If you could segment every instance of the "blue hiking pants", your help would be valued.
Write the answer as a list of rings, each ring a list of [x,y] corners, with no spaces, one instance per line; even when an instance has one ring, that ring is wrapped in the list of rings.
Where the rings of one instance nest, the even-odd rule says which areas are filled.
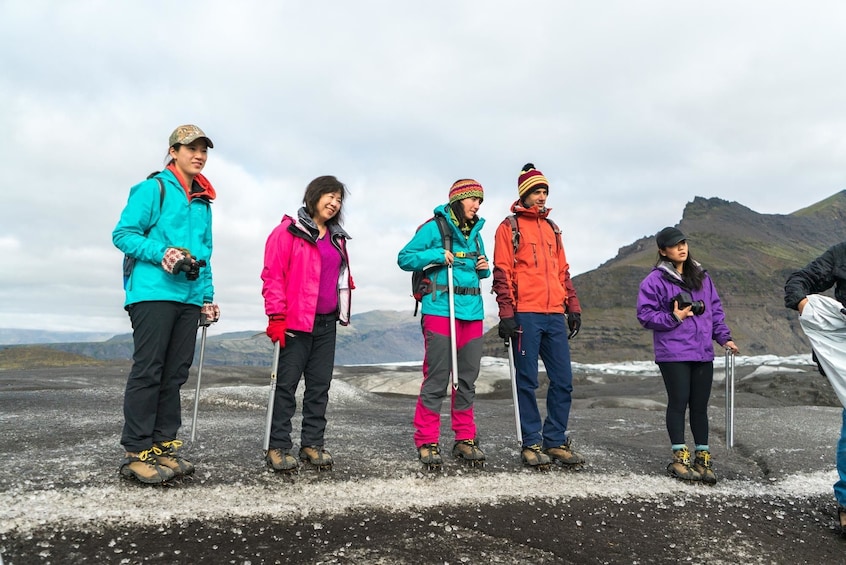
[[[524,446],[539,444],[546,448],[559,446],[566,443],[569,415],[571,406],[572,376],[567,324],[565,314],[515,313],[515,320],[522,332],[517,338],[511,340],[514,356],[520,419]],[[546,417],[542,424],[535,392],[538,387],[538,357],[543,361],[549,380],[546,405]]]
[[[846,408],[842,413],[842,422],[840,436],[836,450],[836,466],[839,479],[834,485],[834,492],[837,503],[841,506],[846,507]]]

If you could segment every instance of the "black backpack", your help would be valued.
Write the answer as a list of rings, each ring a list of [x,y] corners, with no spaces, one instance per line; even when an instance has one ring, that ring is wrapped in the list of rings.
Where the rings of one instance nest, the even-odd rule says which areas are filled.
[[[521,235],[518,226],[516,215],[511,214],[506,218],[509,222],[512,233],[512,243],[516,262],[516,253],[519,247],[520,235]],[[561,243],[562,231],[552,219],[546,218],[546,220],[552,228],[556,236],[556,243],[557,249],[560,249]]]
[[[445,266],[441,264],[432,264],[421,270],[412,271],[412,295],[415,299],[414,317],[417,315],[420,303],[425,296],[433,291],[433,283],[429,276],[430,273],[436,269]],[[443,248],[452,252],[452,233],[445,217],[440,215],[436,215],[419,226],[416,231],[418,231],[427,223],[434,220],[436,222],[442,238],[443,244]]]
[[[125,289],[127,284],[137,259],[124,254],[123,265],[123,283]],[[159,185],[160,191],[159,214],[161,211],[165,196],[165,191],[163,182],[160,178],[156,177],[161,171],[156,171],[147,176],[147,179],[155,178]],[[157,223],[158,219],[144,232],[144,237],[148,236],[151,229]]]

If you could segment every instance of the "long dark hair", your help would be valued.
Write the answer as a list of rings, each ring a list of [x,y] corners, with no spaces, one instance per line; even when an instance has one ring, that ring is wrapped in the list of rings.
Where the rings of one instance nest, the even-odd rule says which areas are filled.
[[[303,199],[303,203],[307,213],[310,217],[314,217],[316,211],[316,207],[321,197],[325,194],[338,192],[341,195],[342,205],[337,214],[326,223],[328,224],[335,223],[342,224],[343,208],[343,200],[345,199],[347,190],[344,184],[335,177],[330,175],[318,177],[311,181],[306,188]]]
[[[478,214],[468,221],[465,216],[462,200],[458,200],[448,205],[449,206],[458,222],[458,229],[466,234],[470,232],[475,224],[478,220]]]
[[[683,267],[681,275],[685,287],[691,290],[701,290],[705,276],[705,272],[702,268],[693,258],[688,249],[688,255],[683,263]],[[662,255],[659,250],[656,266],[663,262],[672,263],[666,256]]]

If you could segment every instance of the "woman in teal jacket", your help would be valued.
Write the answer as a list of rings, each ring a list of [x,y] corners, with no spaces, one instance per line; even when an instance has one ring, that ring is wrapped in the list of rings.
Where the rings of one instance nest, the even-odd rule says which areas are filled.
[[[448,203],[435,209],[434,214],[443,218],[451,234],[452,250],[445,249],[437,218],[426,222],[398,255],[398,265],[405,271],[426,271],[431,282],[430,292],[421,299],[422,324],[425,346],[423,381],[417,403],[414,420],[415,431],[414,439],[420,461],[429,468],[439,468],[442,462],[439,448],[440,426],[440,409],[451,379],[451,332],[447,266],[452,265],[454,288],[455,336],[457,347],[457,388],[452,391],[451,418],[454,435],[453,456],[474,465],[482,465],[486,458],[477,441],[474,415],[475,383],[479,373],[483,342],[483,302],[480,290],[480,279],[489,277],[491,273],[480,234],[485,221],[476,215],[484,197],[482,185],[471,179],[462,179],[454,183],[450,190]]]
[[[126,453],[120,468],[121,476],[153,484],[194,473],[194,465],[176,453],[182,442],[176,438],[181,424],[180,390],[186,381],[193,358],[198,324],[208,325],[218,320],[219,310],[215,303],[210,260],[212,252],[211,202],[216,196],[214,188],[202,174],[212,142],[196,125],[182,125],[170,135],[167,168],[130,189],[128,201],[112,234],[113,244],[125,254],[124,270],[125,306],[132,324],[134,345],[133,365],[127,380],[124,399],[124,423],[121,441]]]

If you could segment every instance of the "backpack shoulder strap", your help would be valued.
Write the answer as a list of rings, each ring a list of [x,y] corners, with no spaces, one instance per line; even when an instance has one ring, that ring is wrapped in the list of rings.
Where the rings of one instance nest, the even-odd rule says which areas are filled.
[[[512,214],[506,217],[510,224],[512,232],[512,240],[513,250],[515,255],[519,245],[520,235],[516,215]]]
[[[163,203],[165,192],[163,181],[158,176],[162,171],[154,171],[147,176],[147,180],[154,178],[158,182],[160,190],[160,208]]]
[[[159,172],[155,172],[148,175],[147,179],[154,178],[158,182],[160,191],[159,215],[161,215],[161,211],[163,204],[165,196],[165,190],[163,182],[160,178],[156,176]],[[145,231],[144,236],[148,236],[153,226],[154,227],[158,220],[158,219]]]
[[[447,223],[447,219],[443,215],[436,214],[434,217],[443,241],[444,248],[452,252],[452,231]]]
[[[555,235],[556,241],[556,246],[559,251],[562,244],[562,231],[555,222],[551,219],[547,217],[546,219],[552,228]]]

